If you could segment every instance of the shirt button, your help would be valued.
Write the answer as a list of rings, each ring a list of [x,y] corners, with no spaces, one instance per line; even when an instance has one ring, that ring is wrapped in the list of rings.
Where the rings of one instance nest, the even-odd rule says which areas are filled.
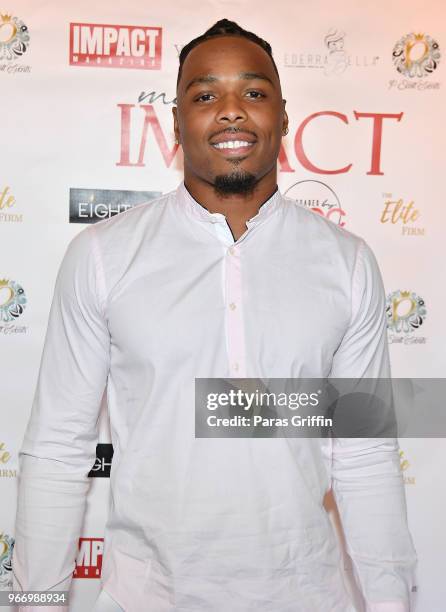
[[[239,369],[239,365],[237,362],[233,364],[233,369],[234,371],[238,371]]]
[[[229,304],[229,308],[232,310],[235,310],[236,308],[236,304],[232,302],[232,303]]]
[[[228,249],[229,253],[229,254],[234,255],[235,255],[235,248],[233,247],[231,247]]]

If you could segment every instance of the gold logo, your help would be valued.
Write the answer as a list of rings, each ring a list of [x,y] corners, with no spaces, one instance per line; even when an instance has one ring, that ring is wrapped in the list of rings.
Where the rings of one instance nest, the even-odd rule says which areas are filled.
[[[1,467],[4,466],[8,463],[12,455],[6,450],[4,442],[0,442],[0,477],[7,477],[9,478],[17,476],[17,469],[5,469]],[[0,544],[1,542],[1,535],[0,537]],[[1,559],[1,553],[0,556]]]
[[[9,210],[15,206],[16,200],[13,194],[12,194],[8,185],[7,185],[2,189],[0,186],[0,222],[23,222],[23,216],[21,213],[17,213]]]
[[[25,54],[29,46],[30,37],[27,25],[21,20],[8,14],[0,14],[0,60],[6,59],[7,61],[19,59]]]
[[[12,289],[9,285],[9,281],[5,279],[0,279],[0,306],[4,306],[9,303],[12,299],[14,295],[14,293]],[[1,451],[1,447],[0,445],[0,449]]]
[[[421,63],[426,57],[429,53],[429,46],[424,37],[424,34],[415,34],[414,38],[406,40],[405,49],[405,64],[408,71],[414,63],[411,57],[411,54],[414,48],[422,46],[423,48],[423,52],[421,56],[417,57],[415,61]]]
[[[10,186],[6,186],[0,193],[0,210],[13,207],[16,201],[13,195],[8,195],[9,187]]]
[[[4,442],[0,442],[0,463],[2,463],[4,464],[8,462],[11,456],[10,453],[5,450],[5,444]]]
[[[408,318],[416,311],[417,303],[411,295],[409,291],[403,291],[399,293],[399,297],[395,297],[392,303],[392,318],[393,322],[398,321],[400,317]]]
[[[441,55],[437,41],[428,35],[420,33],[410,33],[400,39],[396,44],[393,50],[392,56],[394,65],[399,73],[410,78],[417,77],[419,78],[429,76],[437,67],[440,61]]]
[[[401,470],[403,473],[407,471],[411,465],[409,461],[405,458],[405,454],[403,450],[399,451],[400,462],[400,466]],[[415,477],[404,474],[403,476],[404,480],[405,485],[412,485],[416,484],[416,482]]]
[[[15,321],[24,311],[27,301],[24,289],[19,284],[12,280],[4,279],[0,279],[0,321],[8,323]]]
[[[397,290],[387,295],[386,306],[387,328],[393,332],[407,334],[419,329],[426,319],[427,313],[424,299],[414,292]]]
[[[381,214],[380,221],[382,224],[401,225],[401,234],[405,236],[420,235],[425,235],[425,229],[414,225],[419,219],[421,215],[419,210],[416,208],[413,200],[405,204],[403,198],[397,199],[393,199],[391,194],[384,194],[385,201],[383,210]]]
[[[7,552],[9,547],[8,544],[4,538],[3,533],[0,532],[0,547],[3,547],[1,548],[0,549],[0,557],[3,557],[6,553]]]
[[[12,41],[15,37],[17,33],[17,27],[13,20],[11,15],[0,15],[0,43],[7,44]]]
[[[407,470],[410,466],[410,464],[408,460],[404,458],[404,454],[405,454],[403,450],[401,450],[399,451],[400,461],[400,466],[402,471],[403,471]]]

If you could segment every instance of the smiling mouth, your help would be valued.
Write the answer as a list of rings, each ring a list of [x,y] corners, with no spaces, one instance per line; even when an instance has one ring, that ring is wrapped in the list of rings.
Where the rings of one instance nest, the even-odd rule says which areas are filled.
[[[243,155],[249,152],[253,147],[256,143],[255,141],[237,140],[226,140],[221,142],[215,143],[211,143],[211,146],[218,151],[223,152],[232,156],[238,156]]]

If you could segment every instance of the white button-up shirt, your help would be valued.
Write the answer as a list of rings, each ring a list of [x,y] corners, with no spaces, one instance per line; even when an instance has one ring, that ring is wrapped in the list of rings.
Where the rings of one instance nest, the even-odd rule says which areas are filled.
[[[339,549],[322,499],[332,486],[340,512],[347,546],[370,611],[408,611],[415,555],[406,520],[405,498],[396,439],[386,439],[194,438],[194,385],[196,377],[323,378],[389,377],[383,285],[375,259],[366,242],[276,192],[247,223],[247,231],[235,242],[223,214],[211,214],[192,198],[182,182],[176,191],[82,230],[69,245],[58,274],[34,403],[20,454],[20,482],[13,567],[15,588],[27,590],[69,589],[89,485],[88,473],[94,463],[100,400],[106,387],[114,455],[111,473],[111,504],[106,529],[101,586],[128,612],[350,612],[354,610],[343,581]]]

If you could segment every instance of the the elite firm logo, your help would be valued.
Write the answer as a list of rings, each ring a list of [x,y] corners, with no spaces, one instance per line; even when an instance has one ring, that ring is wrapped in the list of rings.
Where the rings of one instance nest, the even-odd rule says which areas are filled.
[[[441,57],[440,47],[437,41],[427,34],[412,32],[399,39],[395,45],[392,52],[392,61],[397,72],[404,78],[400,80],[394,79],[389,82],[389,89],[413,90],[440,89],[440,83],[425,79],[432,75],[438,67]]]
[[[76,188],[70,188],[69,215],[69,219],[70,223],[87,223],[89,224],[108,219],[118,214],[145,202],[152,200],[161,196],[163,192],[153,191],[141,191],[119,190]]]
[[[0,184],[0,223],[9,222],[23,222],[23,215],[11,211],[15,206],[16,200],[8,185],[2,187]]]
[[[20,18],[7,14],[0,14],[0,71],[10,74],[31,72],[31,67],[23,64],[19,61],[28,50],[30,41],[30,37],[27,25]]]
[[[12,556],[14,545],[14,538],[0,531],[0,590],[6,590],[11,589],[13,585],[12,580]]]
[[[295,200],[297,204],[309,209],[316,213],[328,219],[341,227],[345,225],[346,212],[342,208],[339,198],[333,189],[327,184],[321,181],[313,180],[303,180],[294,184],[285,191],[284,195]]]
[[[162,40],[162,27],[100,24],[78,23],[70,23],[69,63],[73,66],[119,68],[127,68],[153,70],[161,70]]]
[[[408,460],[405,456],[405,452],[402,450],[399,451],[400,461],[400,467],[403,474],[404,483],[407,485],[415,485],[416,481],[415,476],[411,476],[408,471],[411,466],[410,462]]]
[[[13,478],[17,477],[17,470],[15,466],[13,466],[11,459],[11,454],[8,449],[5,442],[0,441],[0,478]]]
[[[73,578],[99,579],[101,576],[103,555],[104,539],[102,538],[79,538],[79,548],[75,568],[73,574]]]
[[[96,447],[96,458],[95,463],[88,475],[90,477],[100,477],[109,478],[111,469],[113,455],[114,451],[112,443],[99,443]]]
[[[406,201],[402,198],[395,198],[392,193],[383,193],[384,203],[380,218],[381,223],[390,227],[399,227],[401,236],[425,236],[425,228],[421,226],[420,221],[421,214],[419,209],[415,205],[414,200]]]
[[[0,279],[0,334],[26,333],[27,329],[26,326],[19,326],[15,325],[16,320],[22,315],[27,304],[27,299],[23,287],[18,283],[11,279]]]
[[[387,295],[386,306],[387,326],[389,333],[388,339],[390,344],[425,344],[428,339],[426,337],[418,335],[417,333],[425,322],[427,315],[425,300],[414,292],[397,290]]]

